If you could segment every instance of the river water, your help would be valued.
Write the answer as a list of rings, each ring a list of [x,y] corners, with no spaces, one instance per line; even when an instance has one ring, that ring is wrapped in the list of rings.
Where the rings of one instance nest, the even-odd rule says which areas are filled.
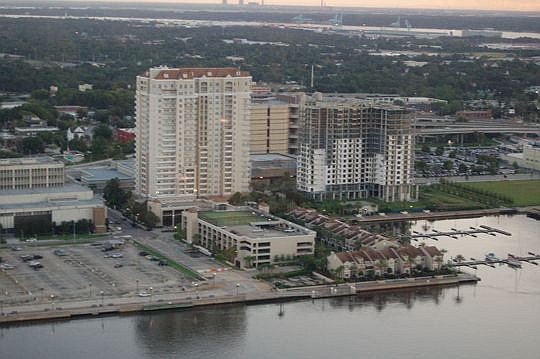
[[[333,358],[474,358],[487,357],[491,359],[536,358],[540,357],[537,340],[540,328],[540,267],[525,263],[522,269],[515,270],[503,265],[496,268],[480,267],[477,273],[483,280],[476,285],[463,285],[459,287],[436,288],[388,294],[364,295],[358,297],[288,303],[251,306],[231,306],[117,317],[95,318],[65,322],[45,323],[0,328],[0,359],[23,358],[87,359],[94,358]],[[484,224],[511,232],[511,237],[482,235],[477,238],[468,237],[426,242],[448,250],[447,257],[461,254],[467,257],[482,258],[487,251],[505,258],[507,253],[526,255],[529,251],[540,252],[540,222],[521,215],[413,223],[413,229],[421,232],[429,228],[444,230],[452,228],[463,229]]]

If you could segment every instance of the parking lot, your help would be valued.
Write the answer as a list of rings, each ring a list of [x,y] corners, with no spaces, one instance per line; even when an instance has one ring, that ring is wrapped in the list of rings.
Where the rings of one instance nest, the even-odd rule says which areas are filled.
[[[182,291],[191,285],[192,280],[168,266],[159,265],[159,261],[148,259],[140,254],[138,250],[129,243],[119,249],[103,252],[103,246],[98,243],[81,245],[37,247],[26,247],[19,251],[4,249],[0,250],[0,258],[14,268],[0,270],[0,299],[4,304],[58,302],[65,300],[94,299],[98,300],[103,297],[135,296],[143,292],[162,293]],[[32,256],[31,260],[23,261],[20,256]]]

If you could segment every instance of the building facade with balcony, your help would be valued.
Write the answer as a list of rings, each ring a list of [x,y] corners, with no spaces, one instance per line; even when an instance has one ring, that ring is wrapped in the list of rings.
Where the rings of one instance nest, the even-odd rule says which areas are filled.
[[[173,211],[173,217],[186,207],[178,203],[214,196],[225,197],[237,192],[248,192],[250,175],[249,164],[250,138],[250,90],[252,82],[250,74],[235,68],[153,68],[137,78],[136,105],[136,178],[135,193],[154,202],[151,208],[161,219],[165,211]]]

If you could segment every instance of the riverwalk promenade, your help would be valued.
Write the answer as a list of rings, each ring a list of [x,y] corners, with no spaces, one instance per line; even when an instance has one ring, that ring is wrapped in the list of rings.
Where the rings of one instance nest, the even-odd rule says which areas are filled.
[[[76,301],[16,306],[2,306],[2,312],[0,316],[0,325],[8,325],[30,321],[65,320],[106,315],[119,315],[133,313],[148,312],[158,310],[174,310],[216,305],[239,304],[246,305],[273,302],[309,299],[315,299],[356,295],[358,293],[366,293],[380,291],[392,291],[410,289],[432,286],[450,286],[462,283],[475,283],[480,279],[470,274],[460,273],[459,274],[428,277],[410,278],[387,280],[306,287],[267,291],[260,291],[217,296],[210,291],[202,291],[194,293],[156,295],[148,297],[134,297],[112,298],[93,300]]]

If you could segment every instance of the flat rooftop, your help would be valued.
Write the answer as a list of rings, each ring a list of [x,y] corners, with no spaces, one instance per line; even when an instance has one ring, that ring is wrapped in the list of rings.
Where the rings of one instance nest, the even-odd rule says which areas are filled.
[[[41,156],[39,157],[30,157],[12,158],[0,159],[0,166],[8,166],[31,165],[39,165],[48,164],[52,165],[56,164],[63,167],[64,166],[62,162],[56,160],[51,157],[47,156]]]
[[[243,236],[254,239],[259,239],[281,237],[290,237],[308,234],[309,232],[294,224],[289,224],[284,220],[272,216],[268,216],[260,212],[245,210],[240,211],[204,211],[198,212],[198,217],[203,220],[219,227],[225,228],[229,232],[239,236]]]
[[[253,222],[258,222],[266,220],[273,220],[273,218],[262,215],[258,215],[256,211],[198,211],[198,217],[214,225],[222,227],[223,226],[244,225],[248,225]]]
[[[134,177],[125,174],[115,169],[107,168],[89,168],[81,171],[82,174],[81,177],[84,181],[92,182],[96,181],[100,182],[103,181],[107,181],[111,179],[117,178],[120,180],[134,180]]]
[[[12,189],[4,189],[0,192],[0,196],[4,197],[5,196],[29,195],[33,194],[56,193],[65,193],[65,194],[77,192],[92,192],[89,188],[76,184],[67,184],[63,186],[51,187],[36,187],[32,188]]]
[[[104,206],[102,201],[98,199],[94,198],[95,199],[81,200],[74,199],[68,200],[42,201],[38,202],[22,203],[14,203],[0,204],[0,211],[30,210],[38,210],[59,209],[63,207],[67,207],[70,208],[76,206],[77,208],[100,207]]]

